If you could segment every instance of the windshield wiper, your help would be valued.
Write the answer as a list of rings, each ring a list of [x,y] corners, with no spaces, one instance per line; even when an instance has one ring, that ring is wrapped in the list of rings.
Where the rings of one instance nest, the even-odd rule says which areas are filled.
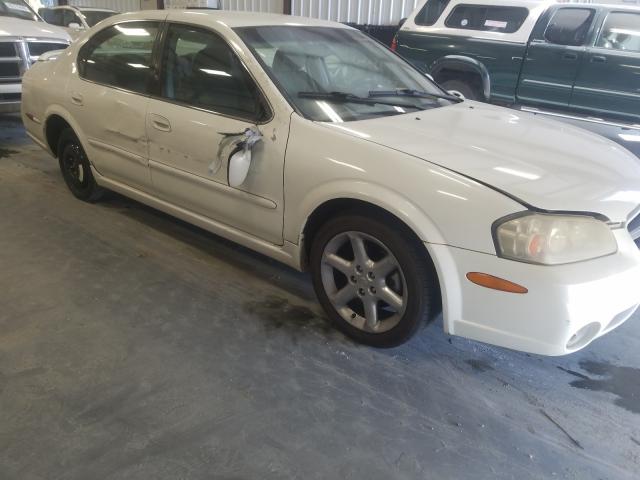
[[[297,96],[300,98],[325,100],[343,103],[355,103],[369,105],[374,105],[376,104],[397,107],[402,107],[413,108],[419,110],[423,108],[416,105],[408,105],[404,103],[393,102],[377,100],[373,98],[361,97],[350,93],[335,91],[333,92],[298,92]]]
[[[443,99],[459,103],[464,100],[454,95],[449,95],[425,92],[409,89],[397,89],[395,90],[390,90],[386,91],[382,90],[369,92],[369,98],[380,97],[396,96],[403,97],[431,98]]]

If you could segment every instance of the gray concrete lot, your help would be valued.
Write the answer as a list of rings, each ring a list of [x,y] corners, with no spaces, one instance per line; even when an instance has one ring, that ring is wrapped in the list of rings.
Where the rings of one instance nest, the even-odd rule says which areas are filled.
[[[357,346],[328,327],[312,293],[309,278],[273,261],[115,194],[95,206],[79,202],[67,191],[54,160],[27,140],[16,117],[0,118],[0,478],[4,480],[69,479],[466,479],[635,479],[640,471],[640,315],[578,354],[557,358],[528,355],[444,335],[439,319],[406,345],[389,351]]]

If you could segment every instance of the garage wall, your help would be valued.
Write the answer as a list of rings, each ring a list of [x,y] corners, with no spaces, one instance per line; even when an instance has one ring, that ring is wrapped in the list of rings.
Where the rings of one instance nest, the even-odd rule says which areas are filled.
[[[136,11],[140,10],[140,0],[68,0],[68,5],[90,7],[107,8],[121,12]]]
[[[250,11],[270,13],[283,13],[283,0],[222,0],[222,8],[225,10],[235,10]]]
[[[197,7],[214,7],[219,6],[226,10],[235,10],[261,12],[274,13],[283,13],[283,0],[164,0],[165,8],[172,8]]]
[[[401,18],[406,18],[422,0],[305,0],[292,0],[292,14],[297,15],[331,20],[362,25],[366,24],[381,25],[397,25]]]

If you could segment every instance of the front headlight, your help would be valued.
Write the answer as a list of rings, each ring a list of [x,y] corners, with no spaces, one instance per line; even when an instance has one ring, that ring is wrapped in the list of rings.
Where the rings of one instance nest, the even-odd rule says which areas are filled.
[[[546,214],[530,212],[515,217],[511,216],[498,221],[494,226],[494,236],[498,256],[518,261],[547,265],[556,265],[577,262],[617,253],[617,242],[609,226],[602,221],[589,216],[557,214]]]

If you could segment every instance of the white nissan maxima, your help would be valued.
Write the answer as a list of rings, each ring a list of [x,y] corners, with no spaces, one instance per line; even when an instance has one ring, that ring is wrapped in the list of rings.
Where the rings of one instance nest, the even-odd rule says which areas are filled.
[[[637,158],[614,143],[572,127],[503,108],[467,101],[444,91],[395,54],[354,29],[335,23],[284,16],[198,11],[145,12],[115,16],[101,23],[63,53],[47,54],[24,76],[23,120],[32,139],[59,159],[62,175],[72,193],[81,200],[96,201],[105,189],[113,190],[244,245],[298,269],[309,269],[320,302],[335,325],[352,338],[372,346],[395,346],[407,340],[442,307],[444,328],[449,333],[524,351],[557,356],[578,350],[630,318],[640,303],[640,165]]]

